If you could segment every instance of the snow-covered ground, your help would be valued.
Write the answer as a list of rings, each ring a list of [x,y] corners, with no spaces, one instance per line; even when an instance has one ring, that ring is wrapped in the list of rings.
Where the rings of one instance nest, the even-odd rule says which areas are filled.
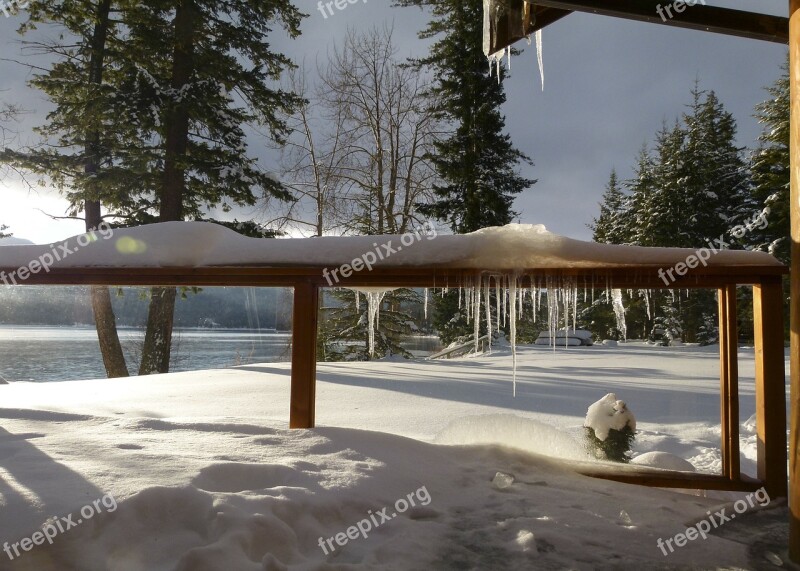
[[[271,364],[119,380],[0,385],[0,542],[20,543],[18,558],[0,551],[0,569],[95,571],[339,569],[619,569],[697,568],[766,569],[785,557],[785,510],[778,501],[748,510],[737,519],[665,556],[657,545],[725,507],[730,515],[737,494],[666,491],[597,480],[574,474],[567,459],[585,459],[580,435],[588,406],[609,392],[624,400],[637,418],[636,454],[663,451],[687,460],[699,471],[719,470],[719,366],[717,348],[660,348],[631,343],[617,347],[518,348],[517,398],[512,397],[510,355],[502,349],[489,356],[443,361],[396,361],[318,365],[317,429],[288,431],[289,365]],[[742,469],[754,473],[755,441],[748,418],[753,412],[753,350],[741,349]],[[81,508],[96,514],[40,546],[22,543],[54,516],[81,521]]]

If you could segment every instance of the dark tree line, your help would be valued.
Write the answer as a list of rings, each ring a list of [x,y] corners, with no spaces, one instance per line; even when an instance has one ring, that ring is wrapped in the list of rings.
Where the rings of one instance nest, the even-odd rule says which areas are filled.
[[[736,145],[736,121],[712,91],[692,90],[692,100],[686,112],[672,125],[664,125],[656,135],[653,148],[644,147],[637,158],[632,179],[621,181],[613,169],[602,198],[599,215],[590,226],[595,240],[603,243],[672,247],[699,248],[721,237],[729,248],[766,250],[785,263],[789,264],[789,100],[788,73],[784,66],[784,74],[768,91],[772,98],[756,107],[756,117],[764,126],[757,148],[750,153]],[[713,292],[702,290],[669,293],[659,290],[648,293],[649,317],[644,306],[644,294],[637,292],[626,297],[633,328],[640,336],[669,341],[676,338],[707,343],[717,340],[717,309]],[[586,310],[586,320],[603,334],[613,333],[614,322],[609,309],[599,306]],[[745,339],[752,334],[750,291],[739,288],[740,332]]]

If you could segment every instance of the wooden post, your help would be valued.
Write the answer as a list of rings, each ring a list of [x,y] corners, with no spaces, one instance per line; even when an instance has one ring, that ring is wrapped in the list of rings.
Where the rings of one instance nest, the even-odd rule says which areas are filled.
[[[316,355],[317,331],[319,299],[319,289],[314,283],[304,282],[294,286],[292,335],[291,399],[290,406],[290,428],[313,428],[315,424]]]
[[[769,279],[753,287],[754,330],[755,346],[755,375],[758,463],[758,478],[763,482],[767,492],[771,498],[787,496],[786,460],[786,412],[783,328],[783,300],[781,279]]]
[[[739,416],[738,374],[738,343],[736,289],[736,285],[730,285],[719,289],[719,324],[720,366],[721,427],[722,449],[722,474],[732,481],[740,481]]]
[[[790,56],[789,73],[791,97],[790,152],[790,167],[791,189],[790,205],[791,227],[791,308],[790,312],[791,344],[791,367],[790,371],[791,387],[791,412],[790,459],[789,463],[791,495],[789,499],[790,515],[790,558],[796,563],[800,563],[800,0],[790,0],[789,5],[790,28],[789,33],[789,52]]]

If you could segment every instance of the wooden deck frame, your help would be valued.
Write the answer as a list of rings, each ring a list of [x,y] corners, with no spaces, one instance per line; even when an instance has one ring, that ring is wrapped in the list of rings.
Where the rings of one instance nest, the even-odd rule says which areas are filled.
[[[800,564],[800,0],[788,0],[788,19],[765,14],[694,4],[688,10],[674,11],[672,18],[656,19],[660,3],[655,0],[535,0],[535,10],[526,10],[523,25],[527,31],[538,14],[547,8],[555,12],[540,20],[540,27],[545,26],[575,11],[687,28],[705,32],[723,33],[747,38],[789,44],[790,122],[789,150],[790,156],[790,237],[791,241],[790,324],[791,363],[790,368],[790,415],[789,477],[790,485],[789,505],[790,513],[789,549],[791,561]],[[517,40],[513,33],[490,39],[492,51],[503,50]]]
[[[788,270],[783,266],[743,266],[698,268],[668,286],[659,277],[657,266],[572,268],[533,268],[522,272],[522,276],[544,283],[544,277],[573,277],[579,287],[604,289],[610,285],[616,288],[690,289],[707,288],[719,290],[720,388],[723,470],[719,475],[681,473],[629,467],[622,471],[609,471],[595,465],[578,467],[578,471],[589,476],[648,486],[743,491],[752,491],[764,486],[771,498],[787,496],[786,471],[785,390],[781,278]],[[294,291],[290,412],[289,428],[313,428],[315,423],[317,327],[320,289],[327,286],[321,267],[254,267],[229,266],[192,268],[53,268],[49,273],[32,275],[25,285],[206,286],[292,287]],[[737,332],[736,284],[753,286],[756,365],[756,402],[758,445],[758,479],[742,476],[739,469]],[[458,287],[469,283],[481,274],[500,274],[509,272],[437,267],[390,267],[355,273],[335,286]],[[15,269],[0,267],[0,271],[10,272]]]

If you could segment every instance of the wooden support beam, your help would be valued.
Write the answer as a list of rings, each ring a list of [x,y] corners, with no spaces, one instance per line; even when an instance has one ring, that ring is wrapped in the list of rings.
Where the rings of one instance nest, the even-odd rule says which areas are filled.
[[[719,289],[719,324],[721,404],[722,472],[725,477],[737,481],[740,477],[739,420],[738,367],[738,343],[736,289],[736,285],[730,285]]]
[[[790,374],[791,384],[791,405],[789,474],[791,495],[789,499],[790,515],[790,557],[796,563],[800,563],[800,0],[790,0],[789,5],[790,27],[789,53],[790,59],[789,72],[791,100],[790,125],[790,167],[791,187],[790,206],[791,228],[791,308],[790,312],[791,364]]]
[[[290,428],[313,428],[315,424],[316,368],[316,352],[319,297],[319,289],[312,281],[295,285],[294,290],[292,333],[291,399],[290,404]]]
[[[681,472],[662,470],[640,466],[626,465],[605,466],[601,464],[587,465],[578,463],[571,466],[577,473],[590,477],[611,480],[631,484],[655,487],[712,490],[743,491],[754,491],[759,489],[764,485],[761,481],[744,476],[740,478],[733,480],[721,475],[699,473],[695,472]]]
[[[783,300],[781,279],[773,279],[753,287],[754,334],[755,344],[755,374],[758,468],[758,479],[764,482],[767,493],[773,498],[787,496],[786,460],[786,407],[784,359],[783,324]]]
[[[51,268],[49,272],[30,275],[20,286],[36,285],[191,286],[292,287],[302,283],[314,283],[321,288],[328,285],[322,274],[325,268],[312,266],[238,266],[179,267],[95,267]],[[717,288],[732,284],[757,284],[763,277],[785,275],[789,269],[781,265],[741,266],[709,266],[692,270],[667,286],[658,274],[669,263],[650,266],[610,266],[606,265],[558,268],[521,268],[521,275],[537,277],[572,277],[585,287],[605,290],[607,286],[624,289],[674,289]],[[330,285],[341,287],[365,286],[428,287],[457,287],[474,279],[476,275],[511,273],[509,269],[487,269],[411,266],[388,266],[357,272]],[[18,268],[0,267],[0,271],[9,274]]]
[[[789,24],[787,18],[765,14],[706,5],[698,1],[694,6],[683,2],[683,11],[677,12],[674,3],[656,0],[535,0],[535,6],[547,7],[566,11],[585,12],[671,26],[787,44],[789,37]],[[664,9],[669,6],[669,13]]]

